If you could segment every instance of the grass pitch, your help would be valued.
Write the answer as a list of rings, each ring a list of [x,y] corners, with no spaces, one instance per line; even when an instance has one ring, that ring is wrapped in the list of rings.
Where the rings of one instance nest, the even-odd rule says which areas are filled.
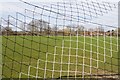
[[[24,78],[33,77],[37,76],[43,78],[53,78],[51,77],[57,78],[63,76],[73,76],[78,75],[79,78],[82,74],[82,72],[86,72],[83,74],[90,75],[87,73],[98,74],[106,74],[117,73],[118,71],[118,61],[117,42],[117,38],[115,37],[108,37],[110,36],[102,37],[104,36],[98,37],[89,37],[79,36],[78,38],[75,36],[70,37],[68,36],[21,36],[3,36],[2,39],[2,52],[3,56],[2,57],[3,66],[2,68],[3,72],[2,72],[3,77],[11,78],[9,77],[16,78]],[[84,62],[84,66],[83,68],[83,64]],[[105,43],[104,41],[105,39]]]

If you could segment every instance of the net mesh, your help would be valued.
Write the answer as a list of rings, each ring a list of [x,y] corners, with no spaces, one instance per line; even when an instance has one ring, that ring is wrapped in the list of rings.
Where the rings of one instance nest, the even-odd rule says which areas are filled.
[[[72,1],[54,2],[50,2],[46,3],[42,2],[35,3],[33,2],[19,1],[26,6],[22,6],[24,10],[24,13],[19,12],[15,12],[15,15],[8,15],[7,18],[2,17],[1,20],[2,44],[2,77],[5,78],[45,78],[43,79],[50,78],[118,78],[118,37],[118,33],[119,29],[116,24],[118,23],[113,23],[107,22],[112,20],[116,14],[117,4],[111,3],[110,2],[90,1],[88,0],[84,1]]]

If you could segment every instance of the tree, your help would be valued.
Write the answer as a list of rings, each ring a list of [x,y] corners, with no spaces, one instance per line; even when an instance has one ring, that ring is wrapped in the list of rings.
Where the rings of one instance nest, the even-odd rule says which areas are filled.
[[[37,20],[32,20],[27,26],[27,30],[31,32],[31,33],[34,32],[38,31],[38,29],[39,25],[37,24],[39,24]]]
[[[116,35],[120,36],[120,28],[116,28],[114,32],[114,35]]]
[[[54,25],[51,29],[53,32],[58,31],[60,29],[58,27]]]
[[[68,35],[66,36],[70,35],[71,28],[69,27],[71,26],[66,26],[65,28],[64,26],[63,32],[64,30],[64,35]]]
[[[49,33],[51,29],[49,23],[43,20],[32,20],[27,26],[27,30],[31,32],[33,34],[31,35],[37,34],[41,31],[42,33],[43,31],[48,34],[49,34]]]
[[[78,34],[82,35],[85,27],[82,25],[77,25],[77,30]]]
[[[13,33],[12,28],[7,26],[8,27],[4,27],[2,30],[2,34],[5,35],[11,35]]]
[[[44,32],[48,35],[49,35],[51,31],[51,28],[48,24],[48,27],[44,28]]]
[[[26,24],[23,22],[22,22],[18,25],[20,25],[20,29],[23,31],[26,31],[26,26],[25,28]]]
[[[93,33],[94,29],[93,28],[89,28],[88,31],[90,36],[94,36],[96,34]]]
[[[59,29],[55,24],[51,29],[52,33],[50,34],[54,35],[57,35],[58,33]]]
[[[102,26],[98,26],[99,27],[95,29],[97,30],[95,31],[104,32],[104,28]]]

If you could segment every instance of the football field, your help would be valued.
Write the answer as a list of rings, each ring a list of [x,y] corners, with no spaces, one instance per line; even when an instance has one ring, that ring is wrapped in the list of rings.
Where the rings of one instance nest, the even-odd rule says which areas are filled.
[[[77,77],[81,77],[85,76],[87,77],[91,74],[96,75],[113,74],[117,74],[118,70],[118,46],[117,37],[105,36],[57,36],[2,36],[2,60],[3,64],[2,68],[3,72],[3,77],[7,77],[8,78],[12,77],[17,78],[26,78],[30,77],[31,78],[35,77],[42,78],[55,78],[73,76]]]

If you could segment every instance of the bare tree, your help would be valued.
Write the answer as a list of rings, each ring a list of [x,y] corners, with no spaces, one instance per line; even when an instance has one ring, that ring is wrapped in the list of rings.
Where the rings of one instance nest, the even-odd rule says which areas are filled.
[[[99,27],[95,29],[97,30],[95,31],[104,32],[104,28],[102,26],[98,26]]]
[[[78,34],[82,35],[85,27],[82,25],[77,25],[77,28]]]
[[[44,31],[48,36],[51,32],[51,27],[48,25],[49,26],[44,28]]]
[[[41,30],[43,33],[43,31],[48,34],[49,34],[49,33],[51,29],[49,23],[43,20],[32,20],[27,26],[27,30],[31,32],[33,34],[31,35],[38,34]]]
[[[93,28],[89,28],[88,31],[90,36],[94,36],[96,34],[92,33],[95,31],[94,30]]]
[[[36,20],[32,20],[27,26],[27,30],[31,32],[33,32],[38,31],[37,27],[38,29],[37,21]]]
[[[64,28],[63,32],[64,30],[64,35],[68,35],[66,36],[70,35],[71,30],[70,26],[68,26],[64,27]]]
[[[26,27],[24,26],[27,25],[23,22],[22,22],[18,25],[20,25],[20,29],[23,31],[26,31]]]
[[[114,35],[116,35],[120,36],[120,28],[116,28],[114,32]]]
[[[54,33],[56,31],[60,29],[58,27],[54,25],[54,26],[51,28]]]
[[[55,24],[51,29],[51,34],[53,35],[57,35],[59,30],[59,29]]]
[[[4,27],[2,30],[2,34],[5,35],[12,35],[13,31],[12,32],[12,28],[7,26],[8,27]]]

